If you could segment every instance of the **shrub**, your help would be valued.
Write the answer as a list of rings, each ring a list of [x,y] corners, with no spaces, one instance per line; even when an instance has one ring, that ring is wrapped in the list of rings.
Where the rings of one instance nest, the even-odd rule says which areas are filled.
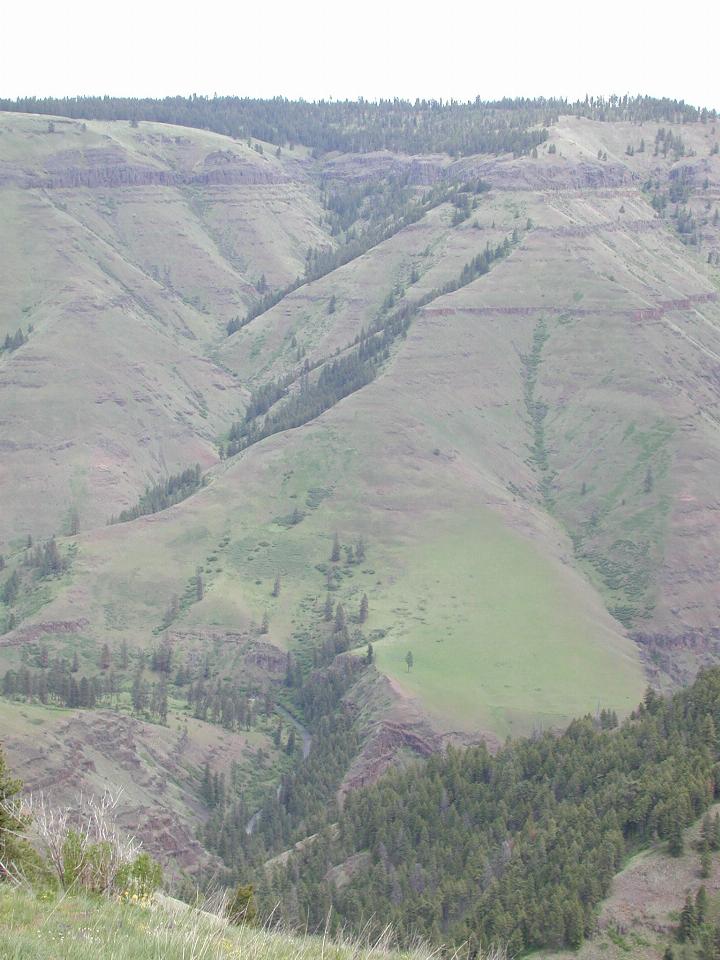
[[[238,925],[247,924],[252,924],[256,917],[257,912],[254,897],[254,887],[250,884],[245,885],[240,884],[235,891],[228,903],[227,910],[228,919],[234,924]]]
[[[155,891],[162,884],[162,870],[159,864],[150,857],[148,853],[142,852],[132,862],[120,868],[115,879],[115,887],[120,896],[124,900],[145,902],[151,899]]]

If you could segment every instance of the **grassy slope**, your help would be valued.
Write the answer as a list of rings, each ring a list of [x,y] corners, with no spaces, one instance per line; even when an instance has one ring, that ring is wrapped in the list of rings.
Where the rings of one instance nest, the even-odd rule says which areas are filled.
[[[408,687],[445,726],[506,732],[529,729],[535,721],[561,722],[599,702],[626,711],[639,696],[642,680],[631,650],[582,581],[560,559],[562,535],[537,509],[514,505],[512,496],[494,480],[488,497],[488,466],[478,445],[484,414],[467,409],[467,395],[478,390],[475,370],[489,343],[471,341],[473,321],[456,323],[451,330],[432,318],[422,318],[386,375],[327,415],[318,423],[243,453],[205,492],[165,514],[129,526],[104,531],[83,547],[76,569],[94,571],[92,606],[118,605],[124,609],[129,630],[160,621],[170,591],[179,592],[198,562],[205,564],[208,586],[204,601],[190,608],[182,624],[245,630],[270,610],[272,642],[288,645],[294,632],[316,626],[318,610],[324,600],[323,575],[314,568],[328,557],[331,534],[337,528],[346,541],[362,535],[368,542],[368,562],[346,579],[336,596],[353,612],[364,591],[371,597],[370,631],[389,631],[377,646],[380,666],[402,681],[406,644],[414,645],[419,663]],[[594,685],[578,686],[567,644],[571,636],[593,665]],[[522,378],[517,358],[510,358],[507,379],[515,379],[515,429],[524,442]],[[543,676],[517,683],[518,664],[534,650],[526,664],[535,659],[545,663]],[[297,505],[309,514],[298,527],[288,529],[275,522]],[[485,243],[482,232],[467,227],[465,259]],[[457,622],[449,631],[443,607],[457,596]],[[82,599],[80,579],[67,593],[68,613]],[[278,602],[269,597],[272,581],[279,570],[285,584]],[[526,537],[534,532],[556,558],[543,557]],[[506,529],[487,508],[499,505],[516,532]],[[413,620],[419,604],[428,608],[427,626]],[[475,583],[484,585],[487,608],[478,605]],[[386,243],[388,262],[405,237]],[[430,375],[425,396],[418,396],[416,385]],[[521,343],[533,330],[530,322],[517,332]],[[312,511],[312,490],[327,497]],[[468,362],[457,366],[470,345],[475,349]],[[479,387],[492,398],[496,382]],[[411,243],[426,245],[426,237],[411,236]],[[477,697],[478,684],[485,685],[486,697]],[[117,554],[122,541],[122,567]]]
[[[39,117],[0,117],[0,242],[6,254],[0,288],[0,336],[34,325],[29,343],[13,353],[0,355],[0,418],[5,446],[0,478],[14,492],[0,519],[0,543],[27,531],[41,537],[61,530],[69,506],[79,507],[83,530],[97,526],[136,500],[145,483],[197,461],[206,469],[217,461],[215,437],[247,397],[238,381],[211,358],[229,318],[243,314],[263,273],[271,284],[284,284],[301,272],[307,246],[327,240],[316,225],[320,213],[315,190],[303,172],[301,157],[283,162],[212,134],[150,124],[137,129],[121,124],[58,122],[52,135]],[[113,185],[112,174],[127,167],[139,176],[161,173],[199,180],[177,186]],[[55,180],[52,189],[22,187],[28,176]],[[202,176],[226,174],[238,182],[204,184]],[[95,177],[94,186],[63,186],[87,176]]]
[[[554,727],[591,708],[597,702],[610,703],[622,712],[632,707],[638,692],[639,675],[630,650],[611,628],[590,620],[581,602],[563,603],[570,589],[566,571],[550,563],[525,541],[502,526],[493,514],[477,512],[454,532],[444,531],[414,551],[413,560],[381,600],[375,619],[392,625],[386,638],[377,645],[377,668],[391,676],[405,693],[420,697],[425,706],[460,729],[487,728],[501,735],[527,730],[530,724]],[[411,648],[415,664],[409,673],[404,658]]]
[[[555,130],[559,155],[490,164],[488,176],[520,181],[522,188],[492,190],[469,221],[453,229],[446,206],[342,269],[298,291],[222,345],[221,360],[246,382],[259,382],[292,368],[292,333],[314,359],[348,343],[398,280],[406,281],[414,265],[421,275],[417,293],[457,275],[463,262],[518,227],[523,242],[488,275],[432,305],[415,322],[381,378],[307,426],[264,442],[221,467],[209,488],[163,514],[117,528],[96,531],[81,540],[71,582],[41,617],[88,616],[93,636],[146,642],[173,593],[182,593],[197,564],[205,567],[207,587],[204,601],[187,608],[176,628],[251,631],[268,610],[271,642],[300,649],[308,632],[317,633],[325,589],[322,571],[335,529],[346,543],[361,535],[368,541],[367,563],[347,569],[336,595],[352,612],[366,590],[372,609],[366,632],[387,631],[376,644],[380,666],[446,727],[518,732],[605,705],[627,710],[645,684],[635,650],[601,603],[651,616],[639,626],[681,632],[713,621],[717,596],[705,587],[718,564],[715,550],[693,563],[701,588],[681,576],[697,546],[710,540],[712,491],[718,456],[717,428],[701,413],[715,402],[709,368],[718,352],[719,306],[709,303],[646,323],[632,321],[632,311],[663,300],[715,289],[707,268],[655,216],[630,174],[660,160],[629,158],[621,187],[544,190],[546,179],[575,176],[576,165],[593,161],[595,137],[625,139],[638,131],[576,121]],[[276,523],[297,505],[309,515],[294,529]],[[479,307],[525,307],[526,314],[477,313]],[[417,658],[409,678],[402,660],[409,646]],[[280,598],[269,597],[276,572],[284,579]],[[653,491],[642,490],[647,465],[654,469]],[[329,316],[326,301],[336,292],[339,309]],[[582,235],[561,232],[567,226],[590,228]]]
[[[75,896],[56,900],[37,898],[25,893],[6,888],[0,890],[0,931],[2,935],[1,956],[7,960],[92,960],[99,956],[122,960],[148,960],[161,957],[165,960],[228,960],[241,957],[250,960],[313,960],[316,956],[333,960],[379,960],[383,958],[420,958],[427,955],[421,951],[395,953],[380,945],[373,948],[350,942],[337,944],[320,938],[292,936],[244,927],[233,927],[213,914],[187,909],[179,902],[162,896],[150,907],[123,905],[106,899]]]

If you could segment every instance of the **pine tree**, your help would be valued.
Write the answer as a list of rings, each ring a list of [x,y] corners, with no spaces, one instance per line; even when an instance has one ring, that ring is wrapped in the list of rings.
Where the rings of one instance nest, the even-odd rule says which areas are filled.
[[[681,942],[690,942],[694,941],[697,931],[697,919],[695,905],[691,894],[688,893],[680,915],[680,922],[678,935]]]
[[[367,594],[363,594],[360,605],[359,614],[359,619],[360,623],[365,623],[368,617],[369,610],[369,606]]]
[[[335,615],[334,630],[335,633],[341,633],[346,627],[346,618],[344,609],[341,603],[338,603],[336,609]]]
[[[684,848],[682,826],[674,816],[671,824],[668,839],[668,851],[672,857],[678,857],[682,855]]]
[[[328,621],[332,620],[334,607],[332,597],[328,594],[325,601],[324,610],[324,620],[330,622]]]
[[[79,685],[79,706],[84,707],[90,707],[90,690],[89,683],[86,676],[82,676]]]
[[[79,686],[75,677],[73,676],[70,681],[66,704],[70,708],[77,708],[80,704],[80,693]]]
[[[68,514],[67,528],[69,536],[75,536],[79,534],[80,530],[80,515],[77,507],[74,506],[69,509]]]
[[[340,549],[340,543],[338,533],[336,532],[333,539],[333,544],[330,559],[334,563],[339,562],[341,554]]]
[[[710,877],[712,864],[712,854],[708,842],[704,840],[700,852],[700,876],[705,879]]]
[[[210,763],[206,760],[203,770],[202,785],[202,794],[208,807],[212,805],[213,796],[212,785],[212,776],[209,764]]]
[[[17,598],[19,590],[19,579],[17,570],[14,570],[5,583],[2,594],[2,600],[6,605],[11,606],[14,604]]]
[[[139,714],[143,713],[147,709],[148,695],[147,683],[144,681],[140,672],[138,672],[134,679],[131,692],[131,697],[134,713]]]
[[[279,597],[281,589],[281,584],[280,575],[278,574],[275,579],[272,594],[273,597]]]
[[[643,483],[643,487],[644,493],[648,494],[652,491],[654,483],[654,479],[652,469],[650,465],[648,465]]]
[[[711,750],[714,754],[717,750],[717,733],[715,723],[711,714],[706,714],[702,721],[701,730],[701,736],[703,741]]]
[[[158,699],[158,708],[157,712],[161,723],[166,725],[168,714],[168,703],[167,686],[165,680],[163,679],[160,684]]]
[[[101,652],[99,663],[100,669],[104,671],[108,670],[112,662],[111,652],[108,644],[104,642]]]
[[[576,949],[580,947],[584,938],[584,914],[579,900],[575,899],[566,906],[565,913],[565,933],[564,937],[565,941],[571,948]]]

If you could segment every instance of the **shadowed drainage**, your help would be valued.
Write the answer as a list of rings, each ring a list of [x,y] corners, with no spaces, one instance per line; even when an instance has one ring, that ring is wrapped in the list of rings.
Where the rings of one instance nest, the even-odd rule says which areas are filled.
[[[287,721],[292,724],[302,737],[302,757],[305,761],[309,755],[312,744],[312,736],[308,729],[304,726],[288,711],[280,705],[276,705],[276,711]],[[259,809],[253,814],[246,825],[246,834],[251,835],[257,827],[263,810]],[[276,798],[279,799],[281,793],[282,785],[278,785],[276,789]]]

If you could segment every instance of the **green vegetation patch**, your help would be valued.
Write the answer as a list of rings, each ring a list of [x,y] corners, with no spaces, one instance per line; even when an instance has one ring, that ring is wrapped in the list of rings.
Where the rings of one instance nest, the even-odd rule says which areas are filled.
[[[468,520],[462,533],[443,533],[417,547],[391,587],[372,599],[372,626],[385,625],[387,635],[376,643],[377,665],[410,696],[417,696],[428,710],[465,729],[489,729],[501,735],[528,730],[536,721],[553,727],[600,704],[626,713],[640,696],[645,681],[631,645],[590,619],[582,601],[567,592],[559,571],[529,543],[507,529],[495,515],[479,513]],[[409,672],[405,657],[410,647],[415,660]]]

